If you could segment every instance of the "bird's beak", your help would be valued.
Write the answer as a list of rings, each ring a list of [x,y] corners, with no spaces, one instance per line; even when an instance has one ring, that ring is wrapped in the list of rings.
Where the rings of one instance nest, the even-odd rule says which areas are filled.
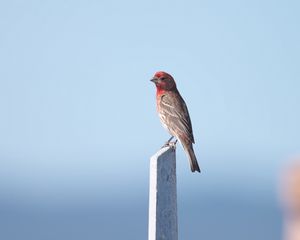
[[[158,78],[154,78],[149,81],[151,81],[155,83],[159,82],[158,81]]]

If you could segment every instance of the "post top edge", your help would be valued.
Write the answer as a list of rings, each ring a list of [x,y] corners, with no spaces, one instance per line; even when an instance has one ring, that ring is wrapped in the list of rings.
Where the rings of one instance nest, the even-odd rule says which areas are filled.
[[[175,148],[170,146],[165,146],[167,147],[164,147],[158,150],[151,158],[156,158],[160,156],[169,151],[175,151]]]

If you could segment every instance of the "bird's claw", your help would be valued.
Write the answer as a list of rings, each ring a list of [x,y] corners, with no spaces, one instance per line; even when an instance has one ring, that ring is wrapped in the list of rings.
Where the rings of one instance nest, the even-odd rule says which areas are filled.
[[[169,147],[173,149],[176,149],[176,144],[178,140],[177,140],[173,142],[169,141],[167,141],[161,148]]]

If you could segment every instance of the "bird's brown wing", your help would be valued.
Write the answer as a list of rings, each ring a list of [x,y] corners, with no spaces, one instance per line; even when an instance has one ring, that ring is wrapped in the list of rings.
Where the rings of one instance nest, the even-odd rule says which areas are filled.
[[[161,97],[160,106],[160,110],[166,124],[171,132],[175,135],[183,137],[190,142],[194,143],[194,139],[193,135],[192,126],[187,107],[183,99],[178,92],[174,93],[166,94]]]

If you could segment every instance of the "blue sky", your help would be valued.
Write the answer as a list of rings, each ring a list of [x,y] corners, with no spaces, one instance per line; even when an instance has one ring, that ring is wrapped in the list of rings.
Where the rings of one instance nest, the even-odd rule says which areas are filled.
[[[147,194],[148,180],[148,159],[170,137],[160,125],[155,109],[155,88],[149,80],[157,70],[163,70],[172,74],[177,81],[177,85],[189,108],[196,142],[195,149],[203,173],[193,176],[189,171],[188,162],[181,148],[177,151],[179,184],[191,194],[198,185],[213,192],[212,186],[222,186],[230,192],[247,187],[254,190],[274,189],[279,169],[289,157],[299,153],[300,114],[299,109],[300,96],[299,65],[300,60],[299,1],[138,1],[1,1],[0,6],[0,111],[0,185],[2,198],[15,201],[68,202],[80,197],[87,201],[100,198],[109,201],[118,197],[129,197],[119,191],[126,188],[132,194]],[[108,190],[107,196],[101,194]]]
[[[235,155],[264,154],[264,161],[252,159],[255,168],[265,168],[273,164],[275,155],[282,159],[289,154],[295,154],[299,149],[298,135],[299,131],[299,58],[298,3],[289,1],[284,3],[264,2],[243,3],[156,1],[142,3],[138,1],[121,2],[95,1],[82,2],[34,1],[12,1],[1,4],[1,57],[1,132],[1,175],[6,185],[15,181],[25,173],[38,185],[40,173],[47,185],[52,183],[53,171],[61,178],[68,176],[75,179],[74,172],[88,176],[90,171],[104,171],[104,175],[115,171],[119,174],[130,171],[132,176],[139,173],[138,167],[169,137],[161,127],[155,112],[154,87],[149,80],[156,70],[164,70],[174,75],[178,86],[188,105],[192,119],[196,141],[196,150],[205,175],[207,166],[218,168],[219,162],[208,162],[205,158],[214,154],[223,159]]]

